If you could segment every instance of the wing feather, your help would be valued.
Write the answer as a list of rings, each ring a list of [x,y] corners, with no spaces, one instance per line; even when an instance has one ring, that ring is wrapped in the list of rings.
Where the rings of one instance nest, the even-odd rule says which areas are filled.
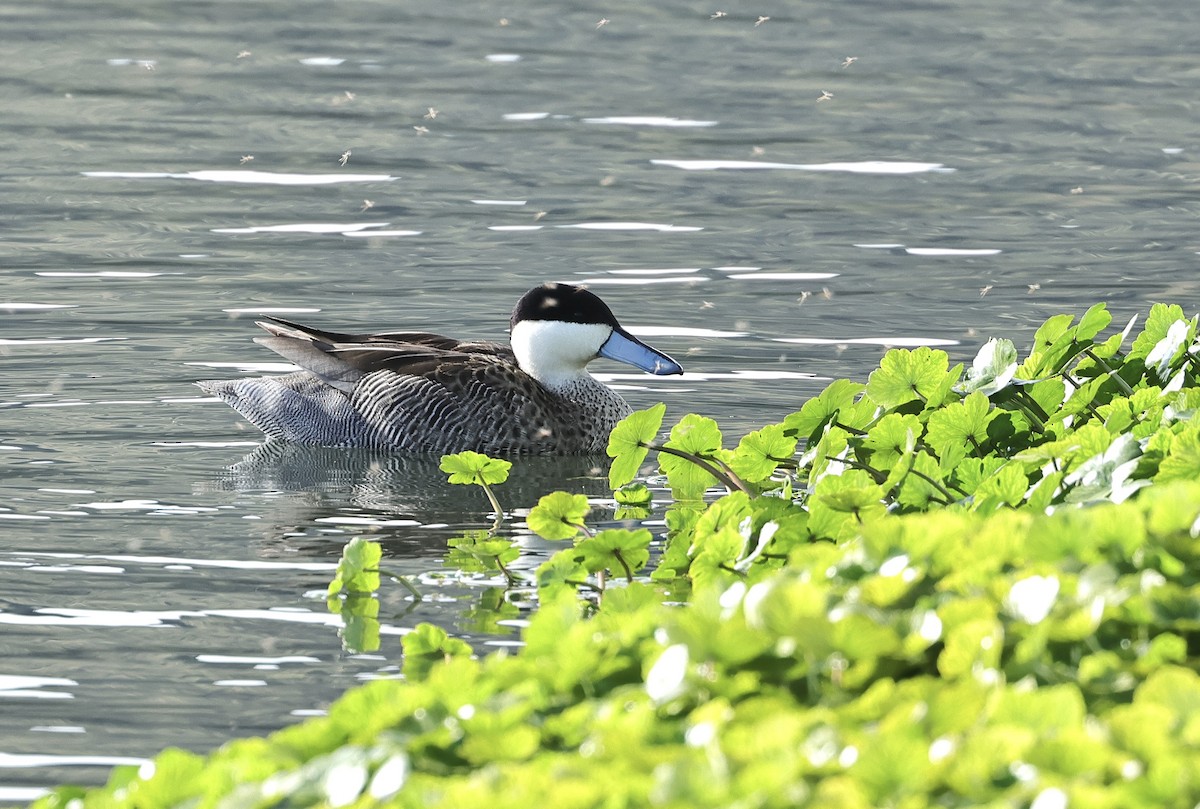
[[[366,374],[386,370],[402,375],[427,376],[442,367],[469,363],[476,358],[515,365],[515,357],[508,347],[480,341],[462,341],[436,334],[421,332],[390,332],[371,334],[352,334],[320,330],[275,317],[257,323],[271,336],[256,341],[344,392],[350,393]]]

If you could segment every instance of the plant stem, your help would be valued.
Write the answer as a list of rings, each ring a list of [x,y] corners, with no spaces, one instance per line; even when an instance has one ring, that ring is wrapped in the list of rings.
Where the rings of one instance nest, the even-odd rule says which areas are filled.
[[[1045,419],[1049,418],[1049,414],[1033,396],[1024,388],[1017,388],[1016,393],[1017,398],[1019,398],[1031,408],[1039,418],[1039,422],[1044,422]]]
[[[387,571],[380,569],[378,572],[399,583],[409,591],[417,602],[423,601],[423,597],[421,594],[409,580],[408,577],[392,572]]]
[[[721,460],[714,458],[713,462],[719,465],[729,476],[732,481],[736,484],[738,489],[749,494],[753,495],[754,493],[749,485],[744,481],[730,468],[728,464]]]
[[[1039,434],[1043,434],[1046,428],[1044,422],[1032,411],[1027,403],[1021,399],[1020,395],[1015,395],[1010,401],[1015,408],[1024,416],[1029,423],[1032,429]]]
[[[910,464],[907,473],[915,475],[923,479],[940,492],[944,499],[940,501],[945,505],[951,505],[955,500],[954,496],[940,482],[920,471],[915,469],[915,455],[914,464]],[[832,461],[839,461],[849,466],[867,471],[880,485],[887,480],[887,475],[865,463],[849,459],[840,459],[826,455],[824,459]],[[962,495],[967,495],[959,490]]]
[[[1045,420],[1049,418],[1049,415],[1037,400],[1023,388],[1016,389],[1016,397],[1026,404],[1030,409],[1031,413],[1036,416],[1039,428],[1039,432],[1043,432],[1045,428]]]
[[[944,496],[939,500],[943,505],[950,506],[956,501],[952,494],[935,479],[910,466],[908,472],[924,480],[940,492]]]
[[[724,563],[719,563],[717,566],[718,568],[734,574],[738,576],[739,578],[744,579],[747,577],[746,573],[738,570]]]
[[[864,462],[849,458],[838,458],[834,456],[826,455],[824,458],[829,461],[843,463],[850,467],[859,469],[868,472],[878,485],[885,482],[888,476],[880,470],[878,470]]]
[[[627,582],[632,583],[633,581],[633,574],[631,569],[626,561],[621,554],[619,549],[614,549],[613,554],[624,570]]]
[[[496,521],[493,530],[499,527],[505,516],[504,512],[500,505],[491,488],[486,482],[480,481],[480,483],[491,504],[496,517]]]
[[[694,454],[657,444],[646,444],[647,447],[656,451],[676,456],[689,461],[698,466],[718,480],[729,491],[740,490],[748,494],[754,495],[745,485],[739,486],[727,475],[717,467]]]
[[[1086,349],[1084,352],[1094,363],[1108,374],[1122,391],[1125,396],[1133,396],[1133,391],[1125,380],[1118,375],[1111,366],[1098,356],[1090,349]]]
[[[1071,385],[1076,392],[1082,389],[1084,385],[1078,382],[1068,374],[1064,372],[1059,375],[1065,382]],[[1094,418],[1102,421],[1101,417],[1099,413],[1089,400],[1084,406],[1092,416]]]
[[[505,577],[508,585],[510,587],[514,586],[518,581],[516,577],[510,572],[498,556],[495,559],[497,566]]]

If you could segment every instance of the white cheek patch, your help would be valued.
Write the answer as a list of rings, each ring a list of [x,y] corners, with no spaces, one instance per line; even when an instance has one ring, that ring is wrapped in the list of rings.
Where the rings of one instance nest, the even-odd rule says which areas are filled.
[[[512,328],[511,345],[522,369],[541,382],[551,384],[579,376],[588,362],[595,359],[600,348],[612,333],[611,327],[603,324],[582,324],[557,321],[520,321]]]

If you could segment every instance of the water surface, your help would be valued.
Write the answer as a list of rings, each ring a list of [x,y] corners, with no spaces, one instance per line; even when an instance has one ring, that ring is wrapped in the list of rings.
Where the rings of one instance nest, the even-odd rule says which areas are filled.
[[[587,9],[548,4],[335,2],[62,2],[0,4],[4,151],[0,161],[0,722],[0,800],[20,800],[56,781],[100,782],[113,764],[141,759],[170,744],[204,751],[233,736],[264,733],[309,715],[364,678],[398,675],[400,633],[432,620],[486,651],[514,643],[520,618],[485,581],[443,572],[447,538],[488,523],[483,496],[448,488],[430,462],[317,452],[262,459],[255,431],[190,385],[193,380],[281,369],[278,358],[251,342],[255,313],[273,313],[330,328],[432,329],[501,340],[512,302],[545,279],[591,283],[629,328],[685,363],[684,378],[654,378],[600,362],[594,367],[639,407],[664,400],[676,416],[693,409],[717,418],[732,437],[785,415],[836,377],[864,378],[889,346],[934,345],[965,362],[989,336],[1008,336],[1024,348],[1043,319],[1106,299],[1120,322],[1162,300],[1198,309],[1194,41],[1200,6],[1183,0],[1145,3],[769,3],[752,11],[618,1]],[[416,606],[396,586],[383,591],[384,647],[375,655],[345,652],[321,594],[344,541],[364,532],[384,541],[389,567],[415,577],[429,596]],[[604,496],[593,462],[525,464],[502,496],[515,509],[560,486]],[[530,540],[528,566],[550,551]]]

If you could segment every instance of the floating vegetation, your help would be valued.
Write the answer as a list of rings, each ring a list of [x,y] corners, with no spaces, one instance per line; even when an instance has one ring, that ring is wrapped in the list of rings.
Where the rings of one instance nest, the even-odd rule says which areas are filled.
[[[527,514],[528,529],[565,545],[532,573],[509,568],[521,551],[512,540],[483,530],[454,543],[455,560],[503,570],[510,588],[536,589],[540,605],[523,631],[524,649],[475,658],[466,644],[427,624],[404,636],[405,681],[380,680],[349,691],[322,716],[260,739],[235,740],[208,756],[169,749],[143,767],[119,767],[103,790],[61,789],[39,802],[40,807],[303,806],[737,806],[758,807],[1193,806],[1200,798],[1200,639],[1200,396],[1197,321],[1174,306],[1155,305],[1133,341],[1134,323],[1103,339],[1112,317],[1098,304],[1077,320],[1065,314],[1046,321],[1023,360],[1010,340],[991,340],[967,369],[931,347],[890,350],[865,382],[837,380],[795,412],[728,445],[714,420],[686,413],[662,439],[663,404],[634,413],[613,429],[608,450],[619,519],[643,519],[656,504],[640,478],[652,461],[671,491],[664,532],[590,525],[592,504],[580,494],[551,492]],[[448,456],[443,468],[464,483],[494,486],[507,474],[485,458]],[[338,581],[379,588],[377,554],[351,542]]]

